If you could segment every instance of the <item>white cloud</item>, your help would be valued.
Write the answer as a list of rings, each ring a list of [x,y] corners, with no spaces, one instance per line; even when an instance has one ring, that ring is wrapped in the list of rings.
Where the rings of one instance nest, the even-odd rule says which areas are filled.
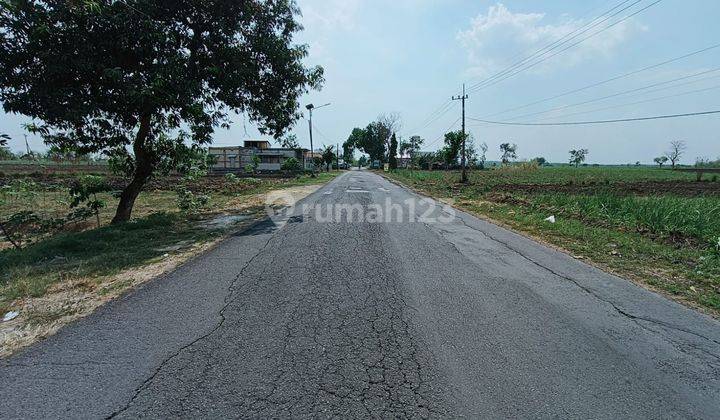
[[[503,68],[574,31],[587,24],[587,20],[575,19],[565,14],[557,24],[545,24],[546,18],[545,13],[514,13],[500,3],[488,8],[487,12],[472,19],[469,28],[458,33],[457,38],[468,53],[471,68],[467,71],[474,76],[482,77]],[[648,29],[632,18],[616,25],[598,35],[592,37],[539,65],[534,70],[546,71],[553,68],[573,66],[583,61],[600,56],[609,57],[615,49],[635,33]],[[559,50],[571,45],[605,27],[615,20],[608,20],[581,34],[561,46]],[[554,51],[546,54],[552,55]]]
[[[302,21],[307,30],[320,31],[324,32],[341,29],[351,29],[355,27],[358,8],[360,4],[359,0],[302,0],[298,2],[303,15]]]
[[[321,60],[323,65],[327,66],[336,63],[330,48],[333,38],[339,31],[356,29],[357,18],[360,0],[300,0],[298,4],[302,14],[301,21],[305,29],[297,39],[310,45],[310,57],[314,60]]]

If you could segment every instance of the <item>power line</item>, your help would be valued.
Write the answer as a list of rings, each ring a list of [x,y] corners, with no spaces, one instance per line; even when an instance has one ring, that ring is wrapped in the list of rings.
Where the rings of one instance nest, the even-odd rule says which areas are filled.
[[[690,91],[687,91],[671,95],[661,96],[663,97],[652,98],[640,101],[615,105],[601,108],[567,114],[560,116],[542,118],[541,121],[544,120],[563,117],[564,118],[571,116],[579,115],[597,112],[614,109],[635,105],[652,102],[684,96],[691,94],[714,90],[720,88],[720,85],[717,85],[709,87]]]
[[[532,57],[562,41],[564,39],[576,33],[591,24],[598,19],[620,6],[626,3],[631,0],[624,0],[609,10],[597,16],[591,20],[587,23],[567,33],[561,37],[539,49],[534,52],[525,58],[526,59]],[[524,52],[519,52],[506,61],[511,61],[523,56]],[[593,8],[582,15],[582,19],[586,17],[591,13],[600,8],[600,6]],[[520,62],[515,62],[506,68],[506,70],[518,64]],[[489,78],[488,79],[484,79],[475,84],[486,82]],[[498,74],[494,74],[490,78],[500,75]]]
[[[424,119],[423,119],[421,124],[411,130],[404,130],[402,131],[411,134],[415,131],[421,130],[427,127],[436,121],[447,113],[455,104],[450,100],[446,100],[441,106],[432,112]]]
[[[641,87],[619,92],[613,94],[576,103],[553,108],[547,110],[515,116],[510,118],[511,120],[515,120],[537,115],[540,115],[552,112],[575,107],[584,105],[632,93],[640,91],[686,79],[696,77],[701,75],[719,71],[720,67],[713,69],[695,73],[691,75],[684,76],[661,82],[656,83]],[[718,76],[711,76],[713,77],[706,78],[653,90],[644,93],[651,93],[674,88],[714,78]]]
[[[425,147],[428,147],[435,144],[436,143],[440,140],[444,138],[444,135],[448,132],[460,121],[461,117],[459,117],[445,130],[435,139],[431,142],[425,145]]]
[[[629,72],[585,86],[568,91],[549,97],[545,98],[526,104],[484,116],[484,118],[488,118],[514,111],[522,109],[545,102],[560,98],[566,96],[593,88],[649,70],[657,68],[705,52],[720,47],[720,43],[718,43],[684,55],[670,59]]]
[[[566,38],[580,31],[605,15],[611,12],[631,0],[624,0],[607,11],[594,18],[589,22],[564,35],[553,42],[545,46],[519,62],[512,65],[512,67],[532,57],[562,41]],[[415,131],[421,130],[427,127],[436,121],[448,112],[452,103],[450,99],[442,104],[436,110],[432,111],[425,119],[424,118],[418,127],[411,130],[403,130],[410,134]],[[582,16],[585,16],[600,7],[595,7]],[[522,55],[522,53],[517,53],[512,59]],[[643,0],[637,0],[633,5],[637,3]],[[491,77],[497,77],[500,74],[497,74]],[[479,82],[482,83],[488,80],[488,79]]]
[[[708,111],[678,114],[664,115],[645,117],[621,119],[585,121],[566,122],[546,123],[522,123],[512,122],[492,121],[479,119],[468,117],[468,119],[487,124],[502,125],[531,126],[558,126],[579,125],[600,124],[615,123],[665,119],[716,114],[720,114],[720,110],[716,110],[714,111]]]
[[[615,26],[661,2],[663,0],[656,0],[656,1],[640,9],[605,27],[599,31],[592,34],[571,45],[544,58],[519,69],[499,79],[479,87],[475,88],[475,90],[483,89],[494,85],[503,81],[552,58],[565,51],[583,42],[588,39],[593,37]]]
[[[473,90],[477,89],[482,85],[499,78],[519,67],[526,62],[535,58],[539,57],[556,48],[559,47],[596,26],[603,23],[609,19],[640,2],[641,0],[637,0],[630,5],[594,24],[594,22],[631,0],[624,0],[609,10],[603,13],[584,25],[566,34],[552,43],[546,45],[523,59],[512,64],[501,71],[471,86],[469,90]],[[566,37],[571,36],[570,39]],[[578,31],[583,31],[578,33]]]
[[[462,95],[458,96],[453,96],[452,99],[454,101],[458,100],[462,101],[462,149],[461,165],[462,167],[461,180],[462,184],[467,182],[466,165],[466,138],[465,131],[466,133],[465,114],[465,103],[469,96],[466,93],[465,88],[465,84],[463,84],[462,89]]]
[[[317,123],[315,123],[314,122],[313,127],[321,136],[324,140],[328,142],[332,142],[329,138],[329,137],[324,134],[318,127]]]

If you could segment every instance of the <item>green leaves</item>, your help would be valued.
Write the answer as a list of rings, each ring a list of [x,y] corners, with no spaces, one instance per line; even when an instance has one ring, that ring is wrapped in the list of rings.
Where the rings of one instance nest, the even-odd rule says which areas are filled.
[[[290,157],[283,162],[281,168],[282,170],[291,171],[297,171],[302,170],[302,166],[300,162],[296,158],[292,157]]]
[[[444,137],[444,141],[445,145],[441,151],[443,159],[446,165],[457,165],[460,154],[461,149],[463,140],[463,136],[462,131],[453,131],[445,134]]]
[[[578,149],[576,150],[574,149],[569,151],[570,157],[569,163],[573,165],[578,166],[583,162],[584,162],[588,153],[588,149]]]
[[[397,154],[398,144],[397,139],[395,133],[393,133],[391,139],[390,145],[390,149],[388,154],[388,158],[390,169],[397,169]]]
[[[390,135],[385,126],[379,121],[371,122],[365,129],[358,128],[354,128],[344,146],[349,146],[356,147],[364,153],[368,154],[371,161],[378,160],[385,161],[386,153],[386,145],[385,141]]]
[[[229,111],[245,112],[261,131],[279,137],[299,118],[298,99],[310,89],[319,89],[323,81],[323,68],[304,65],[308,46],[293,44],[293,37],[301,28],[296,20],[299,12],[293,0],[265,1],[192,0],[175,2],[155,0],[104,2],[97,0],[76,0],[64,2],[4,2],[0,15],[0,99],[6,112],[19,113],[41,121],[34,129],[47,143],[87,153],[103,153],[130,177],[141,167],[144,175],[155,170],[165,171],[188,166],[185,158],[192,158],[195,147],[210,143],[216,128],[230,126]],[[150,118],[149,130],[141,130],[141,120]],[[184,126],[188,134],[171,135]],[[138,153],[149,159],[138,164]],[[143,183],[148,176],[138,176],[138,182]]]
[[[94,215],[96,218],[98,229],[100,226],[100,221],[99,214],[100,210],[106,206],[105,202],[97,197],[97,194],[111,191],[112,189],[104,177],[93,175],[82,175],[75,180],[69,191],[71,200],[70,207],[73,211],[68,217],[69,220],[85,219]],[[84,202],[85,207],[77,207]]]
[[[104,207],[104,203],[100,202],[94,203],[88,203],[99,193],[108,192],[112,190],[112,189],[104,177],[95,175],[81,175],[74,181],[70,188],[69,193],[71,201],[69,206],[73,208],[78,206],[82,203],[87,203],[87,206],[96,210]]]

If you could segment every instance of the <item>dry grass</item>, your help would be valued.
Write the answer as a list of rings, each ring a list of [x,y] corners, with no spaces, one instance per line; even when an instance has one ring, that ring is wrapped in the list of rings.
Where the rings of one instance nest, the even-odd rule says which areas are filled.
[[[214,247],[221,239],[216,239],[212,241],[194,245],[186,250],[160,258],[143,266],[125,270],[113,276],[85,277],[57,283],[50,287],[43,296],[19,299],[12,308],[20,312],[20,316],[9,322],[0,324],[0,357],[4,357],[25,346],[54,334],[63,326],[75,320],[88,315],[101,305],[121,295],[131,288],[148,281],[160,275],[171,271],[191,258]]]

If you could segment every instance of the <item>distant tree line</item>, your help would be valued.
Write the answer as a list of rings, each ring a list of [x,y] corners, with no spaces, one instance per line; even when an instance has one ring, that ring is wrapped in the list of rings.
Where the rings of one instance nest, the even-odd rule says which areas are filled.
[[[398,139],[395,130],[400,124],[394,113],[392,118],[382,115],[365,127],[353,129],[348,139],[343,145],[343,152],[346,160],[350,161],[354,151],[358,150],[368,155],[370,162],[388,163],[391,168],[398,167],[398,157],[403,158],[409,167],[425,169],[460,169],[463,139],[465,140],[467,164],[470,168],[485,169],[488,145],[483,142],[476,146],[472,133],[466,133],[464,139],[462,131],[451,131],[444,134],[442,148],[433,152],[422,152],[421,148],[425,140],[415,134],[407,140]],[[652,160],[661,168],[667,163],[674,169],[687,150],[686,142],[680,140],[670,141],[669,149],[662,155]],[[504,142],[500,144],[500,163],[504,166],[510,165],[518,159],[518,147],[516,143]],[[584,166],[590,151],[586,148],[569,149],[569,164],[576,167]],[[705,158],[698,158],[695,166],[720,166],[720,159],[715,161]],[[539,156],[529,161],[538,166],[550,165],[545,157]],[[637,161],[636,166],[641,164]]]

